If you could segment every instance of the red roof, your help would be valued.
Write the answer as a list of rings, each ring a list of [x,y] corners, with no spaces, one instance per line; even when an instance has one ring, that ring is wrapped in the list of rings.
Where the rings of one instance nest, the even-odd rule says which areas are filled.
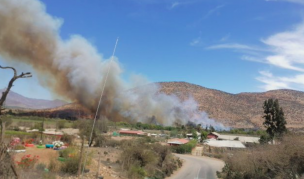
[[[170,144],[185,144],[189,142],[189,140],[187,139],[180,139],[176,138],[178,139],[171,139],[167,142]]]
[[[142,131],[132,131],[124,130],[120,130],[119,133],[122,134],[131,134],[142,135],[146,133]]]

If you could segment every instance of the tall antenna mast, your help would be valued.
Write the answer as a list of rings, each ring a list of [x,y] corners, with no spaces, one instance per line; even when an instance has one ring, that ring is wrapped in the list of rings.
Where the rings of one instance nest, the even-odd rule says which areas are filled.
[[[93,140],[92,139],[93,133],[95,127],[96,119],[97,121],[97,116],[99,112],[101,102],[105,88],[107,81],[109,73],[111,69],[111,65],[114,58],[115,52],[116,52],[116,48],[118,43],[119,37],[117,37],[113,52],[110,60],[109,63],[108,69],[106,74],[104,82],[101,93],[98,104],[95,115],[92,127],[90,136],[89,141]],[[85,158],[83,165],[82,172],[81,176],[83,176],[84,171],[85,167],[85,164],[87,159],[87,155],[88,155],[86,151]]]

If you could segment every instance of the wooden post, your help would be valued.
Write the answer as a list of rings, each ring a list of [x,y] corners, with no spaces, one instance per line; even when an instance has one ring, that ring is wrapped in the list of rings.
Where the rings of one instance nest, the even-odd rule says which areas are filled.
[[[83,136],[81,147],[80,155],[78,169],[78,176],[82,175],[81,174],[82,164],[82,160],[83,156],[84,146],[85,136]]]
[[[101,152],[98,152],[99,156],[98,163],[98,169],[96,175],[96,179],[98,179],[100,170],[101,154]]]

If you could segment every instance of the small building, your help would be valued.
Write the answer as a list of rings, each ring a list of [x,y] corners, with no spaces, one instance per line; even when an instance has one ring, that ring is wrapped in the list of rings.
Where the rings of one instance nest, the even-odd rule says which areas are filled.
[[[193,134],[192,133],[188,133],[187,135],[186,133],[186,137],[189,139],[193,139]],[[197,132],[196,131],[197,139],[201,140],[200,139],[201,137],[201,133]]]
[[[124,130],[120,130],[119,133],[120,135],[133,136],[142,136],[146,135],[146,133],[142,131],[138,131]]]
[[[220,135],[221,134],[219,134],[215,132],[212,132],[207,135],[207,139],[218,139]]]
[[[190,141],[187,139],[180,139],[176,138],[174,139],[169,139],[167,143],[171,146],[176,146],[186,144]]]

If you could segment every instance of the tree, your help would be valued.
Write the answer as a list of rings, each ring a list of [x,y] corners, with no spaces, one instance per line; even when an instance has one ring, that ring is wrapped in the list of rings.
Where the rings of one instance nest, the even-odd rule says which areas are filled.
[[[207,139],[208,132],[204,131],[202,131],[201,134],[201,142],[202,142]]]
[[[93,143],[93,142],[97,136],[98,136],[102,133],[106,133],[108,130],[107,123],[107,119],[105,118],[100,118],[100,120],[97,120],[94,127],[93,132],[92,130],[92,126],[94,121],[92,120],[87,120],[81,119],[83,120],[78,120],[75,125],[80,131],[80,135],[81,137],[84,136],[88,139],[88,144],[90,148]],[[90,141],[91,132],[92,134],[91,140]]]
[[[264,102],[263,110],[264,108],[264,115],[263,117],[265,120],[263,124],[265,128],[266,126],[266,131],[272,141],[275,137],[280,137],[285,133],[287,132],[286,126],[286,121],[284,115],[283,109],[279,106],[279,103],[277,99],[273,100],[274,99],[269,99]]]
[[[57,128],[60,129],[65,128],[66,121],[62,120],[60,121],[59,121],[55,124],[57,124]]]
[[[196,126],[196,130],[199,132],[201,132],[202,129],[201,124],[199,124]]]
[[[192,130],[192,135],[193,139],[197,139],[198,138],[197,131],[196,130]]]
[[[215,132],[215,129],[211,124],[209,128],[210,132]]]
[[[6,124],[7,126],[8,121],[2,118],[2,111],[4,110],[3,106],[8,94],[10,90],[13,86],[13,84],[17,79],[22,78],[27,78],[32,77],[31,73],[29,72],[23,73],[23,72],[19,75],[17,75],[17,72],[15,68],[11,67],[4,67],[0,66],[0,69],[9,69],[13,70],[14,74],[14,75],[9,82],[7,87],[2,94],[1,98],[0,99],[0,119],[1,137],[1,141],[3,141],[5,132]]]
[[[267,144],[270,140],[271,142],[271,139],[269,135],[267,134],[262,134],[259,140],[260,144]]]

